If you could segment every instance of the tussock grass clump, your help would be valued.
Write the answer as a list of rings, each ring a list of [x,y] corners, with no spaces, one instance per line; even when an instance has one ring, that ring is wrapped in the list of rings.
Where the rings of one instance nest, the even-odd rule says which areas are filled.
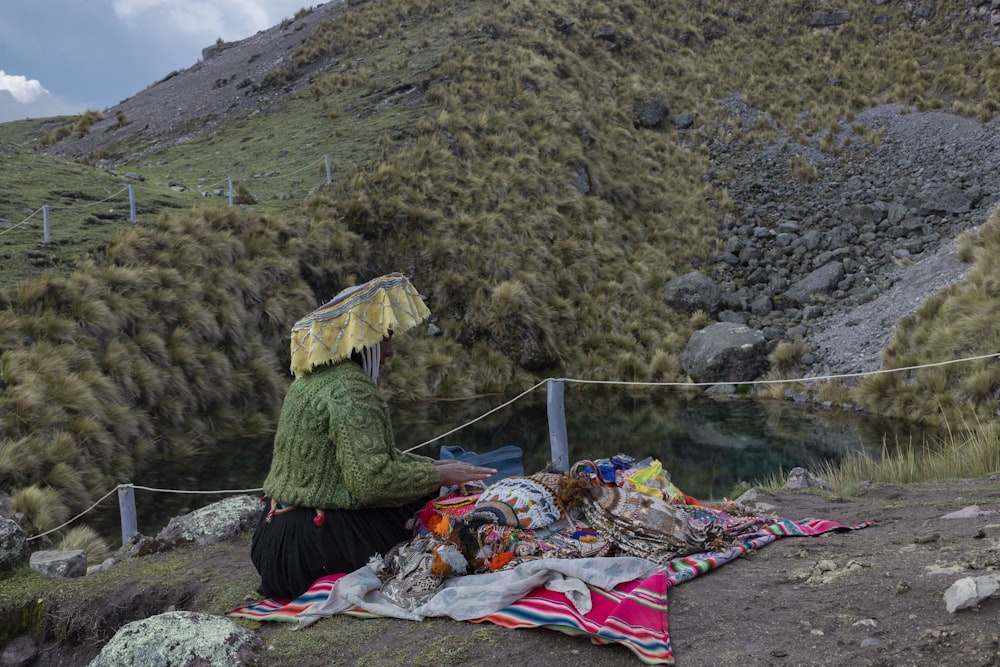
[[[797,180],[808,183],[813,183],[817,181],[819,177],[817,166],[806,158],[800,154],[794,154],[789,162],[791,173]]]
[[[849,451],[839,462],[826,461],[814,467],[813,472],[829,484],[835,493],[855,493],[861,483],[900,485],[952,479],[980,479],[1000,471],[1000,425],[981,422],[973,413],[971,421],[962,421],[960,429],[946,429],[946,436],[918,443],[912,441],[890,443],[884,442],[880,452],[859,449]],[[759,487],[769,493],[778,493],[786,481],[787,471],[780,470],[757,483]]]
[[[946,479],[965,479],[982,478],[1000,471],[1000,431],[995,423],[976,422],[964,422],[961,429],[951,432],[941,441],[916,445],[912,441],[891,446],[884,444],[880,455],[875,455],[866,451],[852,451],[838,464],[826,463],[817,472],[836,490],[845,491],[863,481],[890,484],[904,484]]]
[[[61,535],[55,545],[55,550],[66,551],[83,550],[86,554],[87,563],[91,565],[99,564],[112,554],[112,550],[106,541],[91,528],[87,526],[78,526],[69,529]]]
[[[772,379],[792,379],[801,374],[803,367],[802,359],[809,350],[809,346],[803,341],[784,341],[778,344],[769,355],[769,365],[770,371],[768,377]]]
[[[10,506],[22,527],[30,534],[37,534],[57,527],[69,517],[69,511],[66,505],[61,500],[59,491],[51,487],[43,487],[35,484],[18,489],[12,494]]]
[[[73,125],[73,131],[77,137],[82,137],[87,135],[95,123],[103,118],[103,114],[96,110],[88,110],[77,118]]]
[[[0,316],[6,326],[2,354],[3,384],[0,393],[0,449],[5,455],[0,468],[0,488],[25,487],[22,503],[33,527],[49,526],[51,516],[62,516],[45,504],[51,493],[73,511],[159,460],[177,460],[195,457],[202,447],[258,434],[261,414],[276,417],[289,377],[288,331],[294,321],[318,305],[302,274],[299,257],[287,250],[292,238],[332,261],[339,255],[326,239],[337,239],[328,220],[295,229],[289,222],[223,210],[206,210],[162,216],[154,229],[138,227],[126,231],[107,249],[104,261],[82,262],[76,272],[66,277],[51,273],[21,284]],[[346,258],[335,275],[354,274],[358,265]],[[326,285],[333,279],[314,266],[309,276]]]
[[[820,402],[836,406],[842,406],[849,405],[852,401],[849,387],[839,380],[831,380],[820,383],[817,387],[817,396]]]

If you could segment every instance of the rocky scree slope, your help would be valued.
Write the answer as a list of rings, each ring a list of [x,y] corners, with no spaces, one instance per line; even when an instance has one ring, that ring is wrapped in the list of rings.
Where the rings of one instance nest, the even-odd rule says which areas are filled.
[[[339,0],[315,6],[297,19],[290,19],[242,40],[211,45],[202,50],[202,59],[187,69],[173,72],[139,93],[104,111],[102,120],[98,121],[85,136],[61,142],[48,150],[50,154],[69,159],[83,158],[111,144],[130,140],[147,146],[140,154],[129,156],[129,160],[139,159],[145,153],[186,142],[193,137],[209,133],[226,121],[247,114],[274,108],[284,96],[307,85],[317,72],[337,66],[336,60],[319,60],[306,67],[294,81],[280,88],[268,87],[265,79],[272,70],[289,64],[296,50],[313,28],[322,22],[335,19],[344,9],[345,1]],[[120,111],[129,121],[120,127],[116,118]]]
[[[737,142],[707,139],[714,170],[707,177],[730,195],[736,214],[725,220],[720,231],[720,252],[699,271],[713,278],[723,291],[715,317],[761,330],[769,341],[803,339],[810,347],[808,376],[869,371],[880,367],[880,355],[900,318],[912,314],[929,295],[962,278],[968,267],[954,256],[955,237],[984,223],[1000,198],[1000,173],[991,167],[1000,157],[1000,118],[985,124],[944,112],[914,112],[897,105],[881,105],[858,114],[853,123],[873,128],[882,138],[876,145],[857,140],[844,142],[854,131],[842,130],[837,151],[820,151],[816,141],[802,145],[784,137],[761,149]],[[739,116],[746,127],[766,120],[735,97],[722,101],[731,116]],[[814,166],[814,176],[805,179],[795,173],[795,164]]]

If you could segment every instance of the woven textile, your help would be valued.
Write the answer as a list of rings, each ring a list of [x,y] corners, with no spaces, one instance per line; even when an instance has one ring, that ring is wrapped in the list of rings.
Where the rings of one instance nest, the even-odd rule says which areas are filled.
[[[588,612],[581,612],[566,594],[539,586],[509,605],[492,613],[476,618],[471,622],[489,622],[512,628],[545,628],[588,637],[597,644],[616,643],[629,648],[644,664],[674,664],[674,654],[669,634],[667,594],[670,588],[712,571],[751,551],[762,548],[780,538],[816,536],[832,532],[846,532],[871,526],[868,522],[853,526],[822,520],[795,523],[776,518],[772,523],[752,533],[740,536],[734,545],[722,551],[697,553],[671,560],[648,578],[638,578],[611,588],[590,587],[593,606]],[[345,575],[339,574],[319,579],[307,593],[292,601],[269,599],[231,610],[227,615],[262,621],[299,622],[331,597],[334,583]],[[367,618],[379,615],[361,605],[337,613]]]
[[[711,522],[698,521],[680,505],[645,494],[631,487],[594,487],[583,507],[584,514],[598,534],[612,542],[624,552],[662,564],[674,558],[696,552],[713,551],[728,546],[724,526]]]
[[[629,649],[645,664],[674,664],[674,656],[667,628],[668,588],[665,572],[661,570],[647,579],[628,582],[607,590],[594,590],[592,596],[593,608],[582,614],[565,594],[542,587],[537,588],[508,607],[471,622],[489,622],[509,628],[550,628],[566,634],[588,636],[593,644],[619,644]]]
[[[315,368],[349,358],[353,352],[376,345],[391,332],[400,333],[415,326],[427,318],[430,313],[417,291],[401,273],[394,273],[376,278],[366,283],[342,291],[330,301],[297,322],[291,330],[291,371],[297,376],[309,373]]]

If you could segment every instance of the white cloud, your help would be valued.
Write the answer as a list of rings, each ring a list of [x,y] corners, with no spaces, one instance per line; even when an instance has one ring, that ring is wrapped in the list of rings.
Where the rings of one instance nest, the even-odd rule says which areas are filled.
[[[48,91],[44,88],[40,82],[34,79],[29,79],[22,75],[15,75],[7,74],[4,70],[0,69],[0,91],[7,91],[13,98],[18,103],[28,104],[33,102],[43,95],[48,94]]]
[[[105,109],[136,93],[174,71],[196,65],[203,49],[219,40],[240,41],[294,16],[300,8],[316,6],[305,0],[75,0],[35,0],[29,3],[0,0],[0,63],[13,75],[0,70],[0,121],[79,114],[88,109]]]
[[[229,41],[246,38],[260,30],[269,28],[292,16],[301,8],[312,5],[304,4],[299,0],[113,0],[113,8],[117,17],[130,28],[152,27],[160,34],[169,34],[173,31],[200,38],[207,43],[219,38]]]
[[[0,89],[0,122],[16,121],[31,118],[48,118],[58,116],[73,116],[81,114],[93,105],[67,101],[49,92],[45,91],[29,102],[18,101],[10,91],[5,89]]]

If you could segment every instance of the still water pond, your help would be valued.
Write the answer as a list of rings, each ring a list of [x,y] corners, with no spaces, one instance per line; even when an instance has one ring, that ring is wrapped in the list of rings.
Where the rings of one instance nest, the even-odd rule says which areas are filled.
[[[885,443],[907,442],[911,436],[904,425],[840,409],[749,399],[716,399],[667,393],[633,396],[618,388],[570,384],[565,387],[565,416],[570,461],[608,457],[622,451],[639,459],[649,456],[660,460],[676,485],[690,495],[706,499],[726,497],[739,481],[753,482],[796,466],[810,467],[822,461],[838,461],[850,450],[867,449],[877,454]],[[440,447],[458,445],[469,451],[488,452],[510,444],[522,447],[526,473],[542,469],[551,459],[545,387],[541,388],[450,435],[439,437],[506,403],[510,397],[391,406],[398,448],[407,449],[431,441],[417,452],[437,458]],[[198,461],[150,470],[133,483],[149,487],[191,490],[259,489],[267,472],[271,454],[270,435],[255,442],[245,442],[203,455]],[[223,495],[177,495],[136,490],[139,532],[154,536],[171,518],[220,499]],[[103,506],[96,528],[114,542],[120,540],[118,509],[111,498]]]

